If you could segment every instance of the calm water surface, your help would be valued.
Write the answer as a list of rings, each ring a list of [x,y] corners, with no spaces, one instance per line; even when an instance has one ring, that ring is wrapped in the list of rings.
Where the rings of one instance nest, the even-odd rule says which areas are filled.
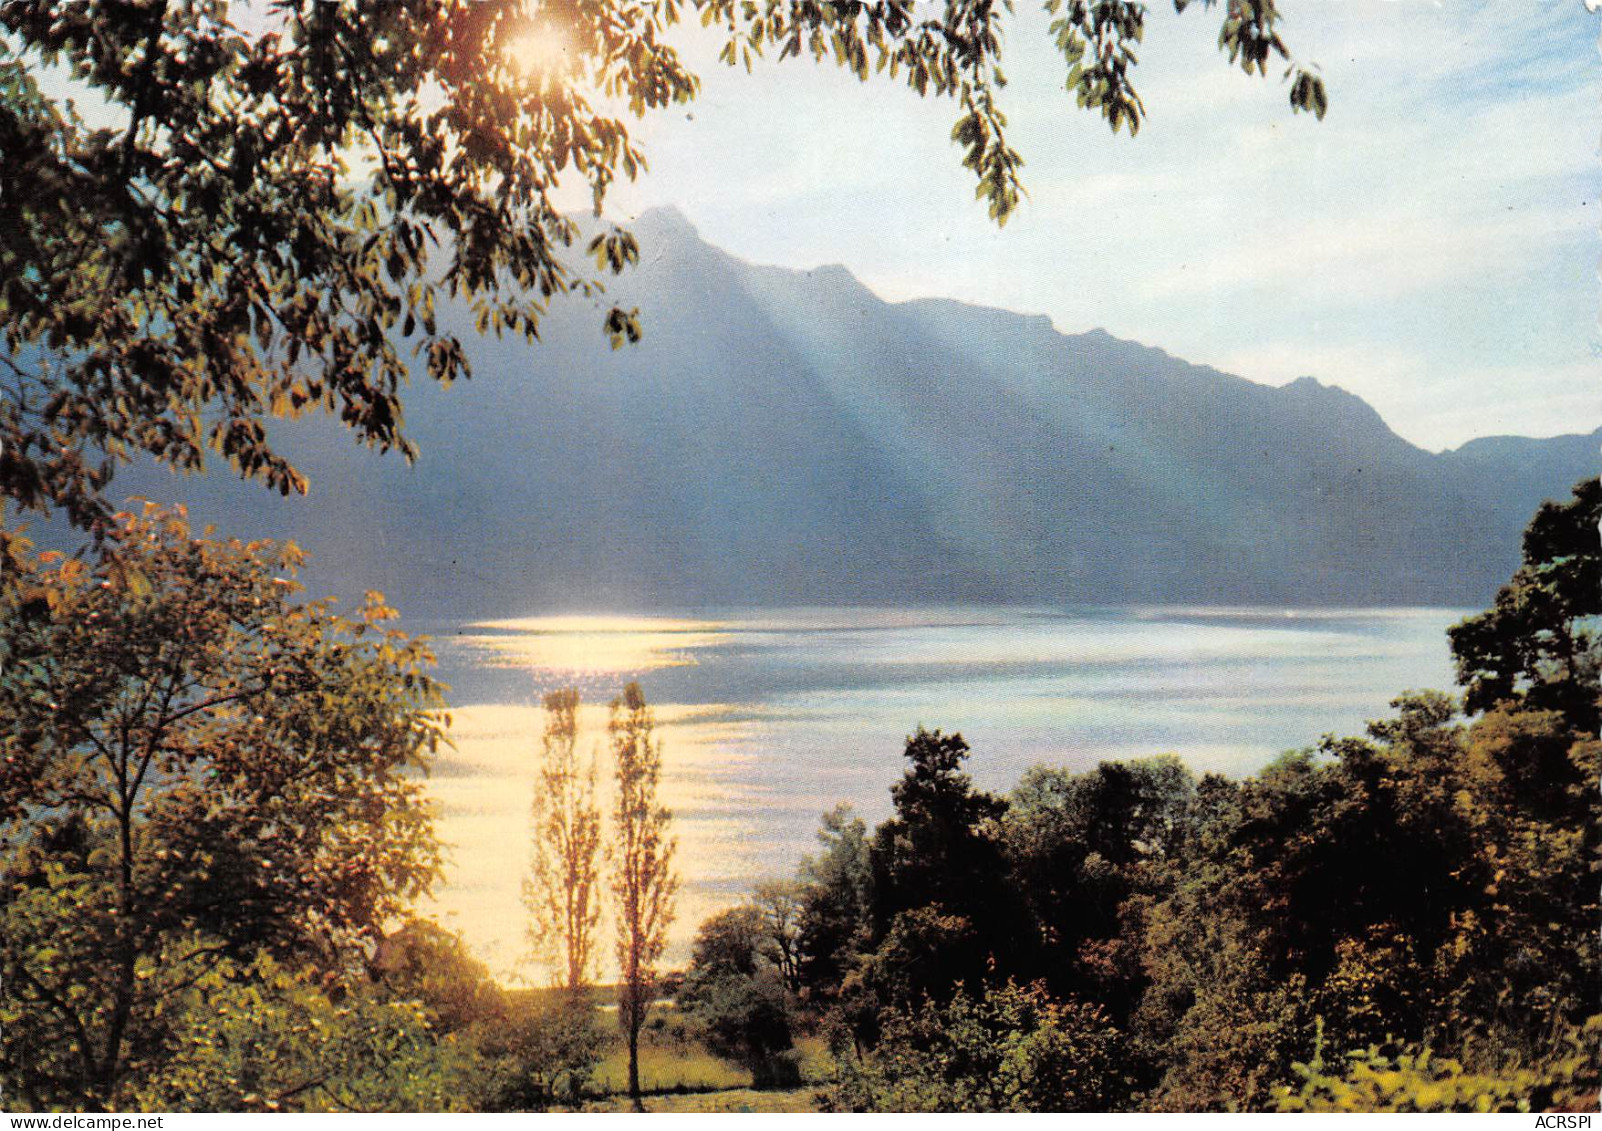
[[[889,787],[902,771],[902,740],[919,725],[961,732],[974,750],[968,766],[981,787],[1005,792],[1031,764],[1046,763],[1087,770],[1100,761],[1175,752],[1195,770],[1247,775],[1286,749],[1309,745],[1326,733],[1358,733],[1402,689],[1452,686],[1445,630],[1461,610],[1123,609],[1061,611],[992,609],[712,611],[670,616],[561,616],[422,628],[434,636],[442,677],[451,684],[456,749],[442,757],[431,782],[453,863],[436,909],[506,978],[524,972],[520,883],[527,864],[528,816],[545,691],[576,684],[590,705],[581,718],[585,746],[605,743],[605,702],[635,678],[656,710],[665,747],[663,789],[674,816],[683,886],[670,960],[683,960],[696,924],[764,878],[790,874],[813,842],[820,813],[848,801],[871,823],[889,813]]]

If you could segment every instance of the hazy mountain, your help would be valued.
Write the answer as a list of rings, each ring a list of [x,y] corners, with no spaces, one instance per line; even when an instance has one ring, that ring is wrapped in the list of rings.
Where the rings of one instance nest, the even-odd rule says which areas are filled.
[[[646,341],[614,353],[601,337],[601,303],[560,302],[542,327],[542,345],[474,339],[475,379],[445,391],[420,380],[407,398],[408,428],[424,452],[416,466],[361,450],[326,421],[279,429],[313,483],[310,498],[284,501],[220,475],[182,481],[144,469],[119,476],[117,491],[189,500],[198,516],[232,531],[293,537],[315,554],[311,587],[350,593],[377,586],[408,611],[447,616],[517,613],[550,608],[950,601],[1483,604],[1516,564],[1520,531],[1535,505],[1595,471],[1598,435],[1544,440],[1489,438],[1437,456],[1403,442],[1362,399],[1309,378],[1271,389],[1102,333],[1059,335],[1047,319],[935,300],[886,304],[839,266],[803,272],[748,265],[702,242],[677,212],[650,212],[637,226],[643,261],[606,298],[643,310]],[[446,314],[470,337],[465,314]]]

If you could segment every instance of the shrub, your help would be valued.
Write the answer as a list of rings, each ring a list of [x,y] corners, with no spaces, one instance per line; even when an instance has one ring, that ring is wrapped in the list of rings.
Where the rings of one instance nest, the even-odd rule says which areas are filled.
[[[916,1010],[887,1010],[881,1018],[880,1039],[869,1055],[844,1060],[840,1077],[824,1098],[828,1110],[866,1112],[1010,1112],[1103,1110],[1120,1084],[1114,1073],[1121,1038],[1097,1005],[1052,1000],[1041,983],[1022,988],[1010,982],[975,999],[962,989],[946,1004],[926,1003]]]

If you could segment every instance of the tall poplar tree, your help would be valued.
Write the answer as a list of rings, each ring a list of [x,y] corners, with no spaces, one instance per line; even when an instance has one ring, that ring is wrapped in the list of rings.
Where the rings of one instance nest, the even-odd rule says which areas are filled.
[[[589,983],[593,969],[600,916],[599,866],[602,846],[601,818],[596,796],[596,774],[594,758],[581,764],[577,751],[577,712],[581,696],[575,688],[553,691],[543,698],[547,718],[533,802],[533,848],[530,875],[524,885],[524,899],[531,916],[529,931],[537,956],[552,963],[558,984],[573,993]]]
[[[664,951],[667,929],[672,921],[678,882],[672,863],[676,843],[669,833],[671,814],[658,800],[662,743],[654,738],[654,718],[637,683],[630,683],[612,704],[609,730],[615,759],[618,790],[615,823],[613,890],[617,933],[619,1022],[626,1035],[629,1057],[628,1086],[635,1109],[641,1108],[637,1045],[656,984],[656,964]]]

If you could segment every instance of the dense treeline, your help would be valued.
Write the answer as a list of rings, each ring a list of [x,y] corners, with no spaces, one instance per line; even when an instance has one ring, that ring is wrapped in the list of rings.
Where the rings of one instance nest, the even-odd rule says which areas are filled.
[[[562,990],[509,993],[445,930],[406,918],[408,903],[437,877],[440,859],[416,776],[446,732],[425,646],[396,632],[376,594],[355,620],[294,599],[294,548],[193,537],[177,512],[123,516],[93,565],[12,545],[0,586],[0,962],[0,1083],[8,1103],[32,1109],[527,1110],[584,1103],[610,1055],[638,1102],[640,1036],[715,1053],[770,1089],[819,1080],[813,1049],[826,1038],[834,1058],[818,1100],[834,1110],[1486,1109],[1592,1107],[1597,1091],[1599,678],[1602,490],[1593,480],[1534,517],[1520,568],[1489,609],[1450,630],[1464,703],[1437,692],[1404,693],[1364,737],[1329,737],[1238,782],[1161,757],[1079,771],[1037,766],[1003,797],[975,788],[961,736],[921,730],[908,739],[891,817],[872,830],[844,807],[824,815],[817,851],[790,881],[769,883],[701,926],[673,1008],[647,1018],[673,883],[665,812],[654,799],[659,750],[640,689],[626,688],[608,730],[623,789],[613,840],[630,840],[635,900],[639,978],[620,989],[626,1033],[607,1032],[577,939],[596,925],[589,895],[561,920]],[[532,896],[596,889],[594,770],[573,758],[573,701],[557,697],[543,757]]]
[[[960,736],[921,730],[906,741],[907,770],[892,790],[895,814],[872,831],[843,809],[824,817],[820,850],[797,877],[797,1009],[820,1016],[833,1033],[842,1076],[827,1099],[842,1109],[1316,1109],[1322,1106],[1591,1105],[1596,1089],[1597,896],[1599,768],[1596,616],[1602,613],[1598,484],[1585,482],[1566,505],[1544,505],[1526,533],[1525,562],[1488,612],[1455,626],[1450,635],[1469,714],[1440,692],[1403,693],[1362,738],[1327,737],[1315,747],[1286,754],[1245,781],[1193,773],[1171,756],[1075,772],[1037,766],[1004,798],[979,791],[962,768],[969,751]]]

